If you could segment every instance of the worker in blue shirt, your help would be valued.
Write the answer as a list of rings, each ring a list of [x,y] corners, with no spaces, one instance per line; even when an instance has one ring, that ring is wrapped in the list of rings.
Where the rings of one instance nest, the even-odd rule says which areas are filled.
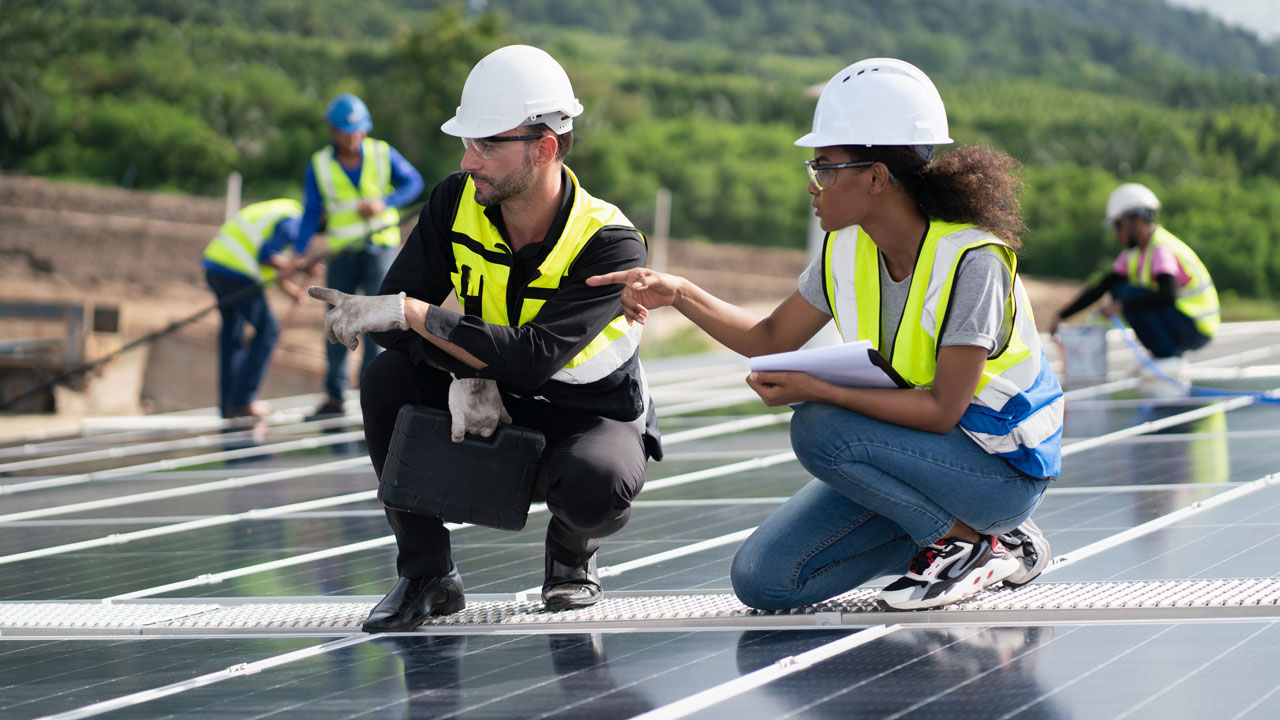
[[[298,246],[304,250],[324,218],[329,256],[325,284],[344,293],[375,295],[401,244],[398,209],[416,199],[425,187],[420,173],[386,142],[367,137],[373,123],[366,105],[355,95],[342,94],[332,100],[326,112],[332,143],[314,153],[304,175],[305,208],[298,237]],[[347,347],[331,342],[326,346],[327,370],[324,383],[326,399],[313,417],[343,414],[343,393],[347,386]],[[361,374],[382,348],[365,335]]]
[[[289,275],[306,267],[301,252],[294,254],[287,252],[292,244],[296,249],[302,208],[295,199],[277,199],[248,205],[223,224],[216,236],[205,249],[202,262],[208,283],[217,298],[222,321],[219,339],[219,408],[223,418],[258,417],[268,414],[266,405],[253,399],[265,374],[271,353],[280,331],[264,295],[264,287],[278,280],[280,286],[296,303],[301,297],[301,290],[288,279]],[[246,345],[243,327],[246,322],[254,328],[254,337]]]

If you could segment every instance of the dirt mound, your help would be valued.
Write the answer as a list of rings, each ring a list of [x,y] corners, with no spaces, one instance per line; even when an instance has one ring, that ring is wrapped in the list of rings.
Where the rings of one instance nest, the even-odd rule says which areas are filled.
[[[202,284],[199,260],[202,250],[221,224],[224,208],[222,201],[49,181],[33,177],[0,176],[0,275],[7,296],[37,291],[31,284],[52,286],[58,291],[119,293],[126,297],[152,295],[190,297],[189,288]]]

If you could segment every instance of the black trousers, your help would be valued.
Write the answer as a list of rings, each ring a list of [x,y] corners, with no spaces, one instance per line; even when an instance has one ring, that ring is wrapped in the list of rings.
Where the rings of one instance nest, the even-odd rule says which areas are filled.
[[[540,472],[545,481],[545,498],[551,516],[546,533],[546,553],[558,562],[571,566],[583,563],[598,549],[600,539],[620,530],[629,520],[631,502],[643,487],[647,463],[640,425],[560,409],[548,404],[504,395],[503,402],[514,424],[541,431],[547,439]],[[408,354],[391,348],[378,355],[362,376],[360,385],[365,434],[375,472],[381,477],[398,411],[405,404],[423,405],[447,410],[448,387],[452,379],[448,373],[412,362]],[[397,569],[400,577],[425,577],[445,575],[453,565],[449,533],[439,518],[387,509],[386,515],[396,537],[398,550]]]

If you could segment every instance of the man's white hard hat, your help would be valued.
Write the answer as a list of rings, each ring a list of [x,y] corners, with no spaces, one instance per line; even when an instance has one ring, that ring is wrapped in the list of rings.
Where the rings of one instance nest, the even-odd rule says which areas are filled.
[[[893,58],[870,58],[850,65],[832,77],[823,90],[817,104],[811,132],[798,139],[794,144],[803,147],[821,147],[845,145],[881,146],[951,144],[945,107],[935,86],[925,73],[910,63]]]
[[[1106,215],[1102,225],[1111,226],[1124,215],[1138,211],[1145,210],[1156,211],[1162,206],[1155,193],[1144,185],[1137,183],[1124,183],[1113,190],[1108,199],[1106,207]]]
[[[525,125],[544,123],[557,135],[572,130],[572,119],[582,113],[583,108],[575,96],[569,78],[558,62],[542,49],[524,45],[512,45],[495,50],[477,63],[466,80],[455,116],[441,126],[442,131],[450,135],[467,138],[480,138],[492,136]]]

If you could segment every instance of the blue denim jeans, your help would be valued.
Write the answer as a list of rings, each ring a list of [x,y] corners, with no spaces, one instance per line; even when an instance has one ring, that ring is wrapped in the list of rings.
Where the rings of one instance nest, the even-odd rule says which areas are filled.
[[[256,284],[253,280],[206,271],[206,280],[218,299],[222,322],[219,337],[219,405],[221,416],[226,417],[231,408],[247,406],[252,402],[266,371],[270,355],[279,333],[279,328],[261,289],[251,290]],[[244,338],[244,326],[246,322],[254,328],[254,335],[247,345]]]
[[[1135,312],[1127,310],[1123,313],[1126,320],[1143,346],[1156,358],[1162,358],[1180,356],[1184,351],[1197,349],[1205,345],[1210,338],[1199,332],[1194,320],[1173,306],[1166,306],[1159,309]],[[1110,290],[1111,298],[1122,301],[1145,297],[1154,294],[1151,290],[1134,286],[1128,283],[1123,283]]]
[[[1029,517],[1038,505],[1050,481],[1028,477],[998,457],[988,454],[958,428],[942,436],[883,422],[828,404],[812,402],[797,406],[791,425],[792,444],[799,461],[815,478],[767,518],[736,552],[731,569],[732,585],[741,602],[767,611],[813,604],[848,591],[884,574],[902,575],[919,548],[942,539],[958,519],[984,535],[1007,532]]]
[[[327,265],[326,286],[348,294],[376,295],[385,276],[397,254],[399,248],[375,245],[367,245],[363,250],[338,254]],[[348,349],[340,343],[328,343],[326,347],[327,370],[324,381],[324,388],[328,398],[341,400],[348,385],[347,368]],[[364,334],[361,339],[362,352],[361,375],[382,349],[372,339],[370,334]]]

